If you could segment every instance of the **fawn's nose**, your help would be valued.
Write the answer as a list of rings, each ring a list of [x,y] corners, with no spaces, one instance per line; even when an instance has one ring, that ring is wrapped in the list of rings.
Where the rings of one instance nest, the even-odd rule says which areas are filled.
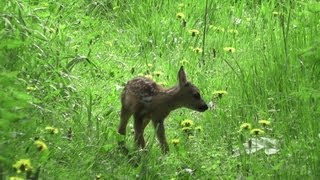
[[[201,112],[203,112],[207,110],[208,108],[207,104],[204,104],[202,105],[197,109]]]

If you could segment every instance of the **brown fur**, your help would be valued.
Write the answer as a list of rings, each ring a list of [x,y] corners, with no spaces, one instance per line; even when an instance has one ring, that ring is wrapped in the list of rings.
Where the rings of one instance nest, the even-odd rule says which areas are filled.
[[[145,141],[143,136],[144,130],[151,119],[163,152],[166,153],[169,149],[165,134],[164,119],[168,116],[170,112],[178,108],[184,107],[202,112],[208,109],[208,107],[205,102],[201,99],[198,88],[189,82],[187,80],[183,67],[181,67],[178,74],[179,84],[171,88],[167,89],[157,84],[153,81],[144,77],[137,77],[127,82],[121,97],[122,108],[121,109],[121,121],[118,130],[119,134],[126,135],[126,127],[129,119],[133,114],[134,118],[135,141],[139,147],[144,148],[145,146]]]

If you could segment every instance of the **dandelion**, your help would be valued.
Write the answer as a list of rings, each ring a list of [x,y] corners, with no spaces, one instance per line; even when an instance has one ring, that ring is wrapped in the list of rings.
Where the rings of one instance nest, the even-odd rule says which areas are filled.
[[[190,127],[184,127],[183,126],[182,131],[188,134],[190,134],[192,132],[192,128]]]
[[[32,168],[31,164],[30,159],[21,159],[11,166],[18,172],[16,173],[18,173],[30,171],[32,170]]]
[[[181,20],[185,20],[185,14],[181,12],[180,12],[176,14],[176,17]]]
[[[201,131],[203,130],[201,126],[197,126],[196,128],[195,126],[195,130],[199,132],[203,132]]]
[[[219,98],[220,98],[225,95],[227,95],[227,91],[221,90],[217,91],[214,91],[213,94],[215,96]]]
[[[159,77],[161,75],[163,75],[163,72],[159,71],[154,71],[154,73],[153,74]]]
[[[272,15],[276,17],[277,16],[281,13],[274,11],[273,10]]]
[[[103,178],[102,177],[102,175],[101,174],[97,174],[95,177],[96,180]]]
[[[14,176],[10,177],[9,176],[9,180],[23,180],[25,179],[20,177]]]
[[[259,135],[264,134],[264,131],[260,129],[252,129],[250,133],[255,135]]]
[[[46,130],[51,134],[56,134],[60,131],[58,129],[50,126],[46,126],[48,127],[45,127],[45,131]]]
[[[194,37],[200,34],[199,30],[195,29],[191,29],[193,30],[189,30],[189,33]]]
[[[185,5],[183,3],[179,3],[178,6],[179,8],[183,8]]]
[[[180,64],[184,65],[189,64],[189,63],[190,62],[185,59],[184,59],[180,61]]]
[[[233,34],[238,35],[238,31],[235,29],[229,29],[228,32],[229,33]]]
[[[225,29],[223,27],[211,25],[210,24],[209,29],[212,29],[213,31],[220,32],[225,32]]]
[[[179,144],[180,140],[178,139],[173,139],[172,138],[171,143],[176,146],[177,145]]]
[[[233,53],[237,50],[236,49],[232,47],[224,47],[224,51],[228,52]]]
[[[263,126],[266,126],[271,124],[271,122],[267,120],[261,120],[257,122]]]
[[[138,73],[137,76],[143,76],[143,73]]]
[[[251,124],[249,123],[243,123],[242,125],[241,123],[240,130],[250,130],[251,128]]]
[[[27,86],[26,89],[26,90],[31,91],[35,91],[36,89],[36,88],[31,86]]]
[[[110,41],[107,41],[106,44],[110,47],[114,46],[112,45],[114,44]]]
[[[186,119],[182,121],[181,124],[182,127],[191,127],[193,125],[193,121],[189,119]]]
[[[193,48],[193,51],[197,53],[202,53],[203,52],[202,48]]]
[[[153,80],[153,76],[149,74],[148,74],[143,77],[145,77],[149,79]]]
[[[152,68],[153,66],[153,64],[149,63],[148,62],[147,67]]]
[[[34,143],[37,147],[37,149],[41,152],[43,152],[47,150],[48,148],[46,144],[42,141],[38,140],[37,139]]]

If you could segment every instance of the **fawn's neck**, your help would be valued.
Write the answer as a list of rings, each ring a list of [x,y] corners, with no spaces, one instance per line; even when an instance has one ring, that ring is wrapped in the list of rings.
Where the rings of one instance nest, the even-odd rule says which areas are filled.
[[[162,108],[167,109],[169,112],[178,108],[182,106],[180,106],[179,98],[180,100],[179,94],[179,90],[180,90],[179,86],[174,86],[174,87],[162,90],[158,95],[154,97],[154,102],[159,106]]]

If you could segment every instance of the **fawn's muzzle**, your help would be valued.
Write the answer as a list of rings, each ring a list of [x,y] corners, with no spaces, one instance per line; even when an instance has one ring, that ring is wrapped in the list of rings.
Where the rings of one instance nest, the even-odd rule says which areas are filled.
[[[208,108],[207,104],[204,104],[198,107],[198,111],[203,112],[207,110]]]

